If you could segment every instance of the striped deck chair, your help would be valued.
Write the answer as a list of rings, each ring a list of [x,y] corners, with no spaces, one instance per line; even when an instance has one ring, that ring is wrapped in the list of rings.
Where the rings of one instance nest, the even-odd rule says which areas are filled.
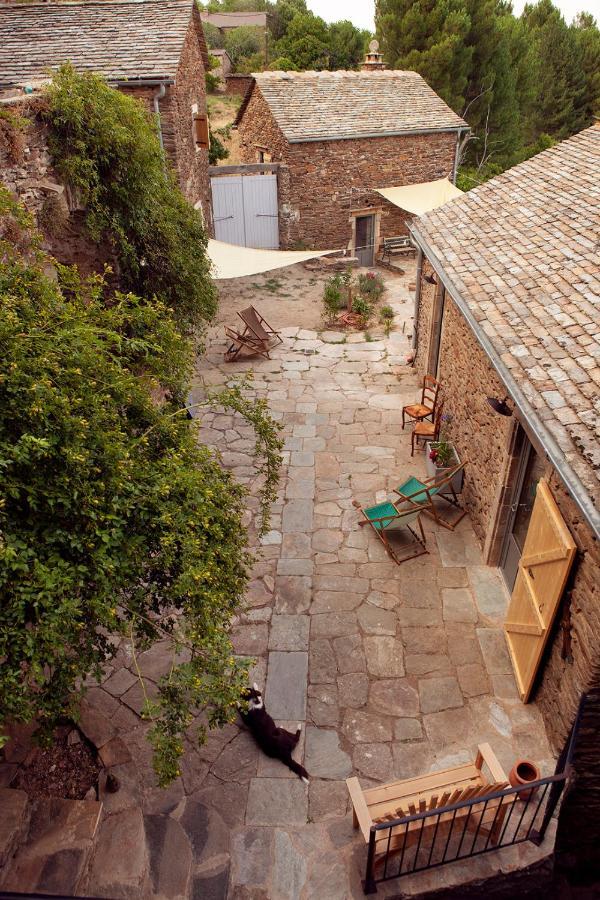
[[[459,504],[457,495],[452,483],[455,475],[465,468],[464,462],[451,469],[442,479],[437,476],[422,480],[412,476],[400,485],[393,491],[401,498],[400,502],[409,501],[420,506],[425,514],[430,515],[436,522],[449,530],[453,530],[467,513]],[[440,498],[459,510],[459,514],[451,521],[442,517],[434,502],[434,498]]]

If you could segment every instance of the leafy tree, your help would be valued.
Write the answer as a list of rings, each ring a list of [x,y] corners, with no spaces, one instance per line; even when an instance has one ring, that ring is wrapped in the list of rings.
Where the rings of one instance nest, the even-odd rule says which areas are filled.
[[[141,103],[109,87],[99,76],[89,73],[78,74],[71,65],[64,65],[56,75],[47,92],[44,115],[49,127],[49,146],[58,172],[77,191],[86,208],[86,220],[92,237],[111,239],[118,258],[123,286],[145,297],[155,296],[167,306],[174,309],[181,325],[189,329],[211,320],[217,308],[217,296],[209,276],[209,262],[206,255],[207,237],[199,215],[184,199],[157,140],[156,124]]]
[[[324,20],[310,13],[296,13],[289,23],[284,37],[278,41],[274,49],[277,56],[289,57],[300,70],[319,69],[328,69],[330,61],[330,52],[328,42],[328,27]]]
[[[264,45],[264,41],[259,30],[255,27],[251,26],[241,26],[228,31],[225,37],[225,47],[236,69],[242,59],[261,52]]]
[[[331,70],[342,69],[356,69],[363,60],[370,36],[369,32],[358,29],[349,21],[340,21],[329,25],[328,32],[328,42],[330,58],[330,66]]]
[[[223,49],[225,46],[225,39],[221,30],[209,22],[203,22],[202,26],[208,49]]]
[[[392,68],[407,69],[419,72],[436,92],[455,110],[460,110],[464,105],[471,67],[472,49],[466,42],[470,27],[470,18],[462,0],[378,0],[376,21],[377,33],[387,64]]]

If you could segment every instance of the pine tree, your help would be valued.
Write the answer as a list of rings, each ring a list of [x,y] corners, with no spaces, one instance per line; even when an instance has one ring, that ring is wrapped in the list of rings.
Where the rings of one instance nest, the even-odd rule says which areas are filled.
[[[376,14],[376,30],[387,64],[392,68],[407,69],[419,72],[436,92],[455,110],[460,112],[464,104],[471,66],[472,48],[465,43],[470,27],[470,19],[463,0],[378,0]]]
[[[594,117],[600,117],[600,31],[595,20],[590,13],[580,13],[571,27],[572,32],[581,54],[581,61],[586,83],[586,94],[584,111],[586,124],[592,124]]]

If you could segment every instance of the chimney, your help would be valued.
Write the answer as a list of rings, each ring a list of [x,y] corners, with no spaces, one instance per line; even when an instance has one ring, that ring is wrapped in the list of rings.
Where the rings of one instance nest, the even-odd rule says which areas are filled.
[[[361,71],[373,71],[382,70],[386,68],[385,64],[383,60],[383,56],[379,51],[379,44],[377,40],[372,40],[369,45],[369,49],[361,66]]]

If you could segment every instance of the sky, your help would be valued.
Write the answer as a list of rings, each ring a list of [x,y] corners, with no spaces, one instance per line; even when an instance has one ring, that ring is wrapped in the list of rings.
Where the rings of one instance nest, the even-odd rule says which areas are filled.
[[[352,21],[356,26],[373,31],[374,0],[307,0],[308,7],[316,14],[330,22],[345,19]],[[593,12],[598,0],[553,0],[554,4],[559,7],[565,19],[569,23],[578,12],[584,10]],[[520,14],[526,0],[513,0],[513,7],[516,14]]]

